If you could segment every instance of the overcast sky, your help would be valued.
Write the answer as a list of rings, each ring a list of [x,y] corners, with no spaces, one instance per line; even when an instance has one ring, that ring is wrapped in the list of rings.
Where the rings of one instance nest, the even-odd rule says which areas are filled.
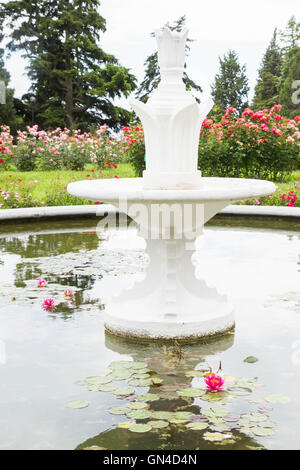
[[[156,40],[150,37],[150,32],[164,25],[167,21],[171,22],[183,15],[187,17],[186,25],[189,29],[189,38],[196,40],[191,45],[190,57],[187,62],[187,72],[192,79],[203,88],[201,100],[210,95],[210,87],[218,70],[219,63],[218,58],[230,49],[235,50],[238,54],[241,64],[246,64],[252,96],[257,76],[257,71],[263,55],[271,39],[275,27],[283,29],[291,16],[295,15],[299,21],[300,11],[300,0],[215,0],[211,1],[191,0],[101,0],[100,12],[107,22],[107,32],[101,36],[101,45],[105,51],[114,54],[119,60],[121,64],[131,69],[140,81],[143,77],[144,65],[145,58],[156,49]],[[8,69],[11,74],[11,81],[10,86],[14,88],[16,96],[21,97],[28,89],[31,84],[24,73],[26,62],[20,58],[20,54],[15,54],[6,63]]]

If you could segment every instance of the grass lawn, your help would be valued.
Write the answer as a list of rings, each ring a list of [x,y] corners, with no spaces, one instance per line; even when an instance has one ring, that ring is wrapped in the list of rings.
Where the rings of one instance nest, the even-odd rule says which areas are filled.
[[[110,178],[117,176],[121,178],[128,177],[134,177],[134,171],[130,164],[126,163],[120,163],[117,169],[112,168],[100,171],[88,164],[84,171],[36,171],[28,172],[10,171],[0,172],[0,208],[43,206],[69,205],[90,204],[90,201],[77,198],[68,194],[66,190],[67,184],[71,182],[85,179]],[[288,195],[288,191],[293,191],[297,196],[295,203],[296,208],[300,206],[300,171],[292,173],[286,181],[282,183],[276,182],[278,189],[274,195],[256,199],[251,199],[239,203],[246,204],[277,205],[286,206],[290,200],[281,200],[282,193]],[[1,195],[1,191],[9,192],[9,197]]]

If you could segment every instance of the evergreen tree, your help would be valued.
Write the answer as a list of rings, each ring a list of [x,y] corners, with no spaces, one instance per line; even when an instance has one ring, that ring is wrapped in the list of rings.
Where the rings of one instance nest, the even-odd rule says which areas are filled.
[[[258,77],[253,100],[253,109],[263,109],[271,107],[279,102],[279,90],[281,70],[283,59],[281,50],[277,42],[277,29],[275,29],[272,39],[265,53],[258,73]]]
[[[146,60],[144,64],[145,68],[145,74],[144,78],[139,87],[136,93],[136,97],[141,101],[146,102],[151,94],[157,87],[160,81],[160,74],[158,64],[158,56],[157,52],[153,52]],[[183,79],[186,86],[187,90],[191,91],[192,90],[197,93],[202,92],[201,87],[194,82],[187,74],[184,70]],[[167,24],[170,30],[180,32],[185,24],[186,18],[187,17],[183,16],[176,20],[173,25]],[[194,41],[191,39],[187,38],[186,45],[186,56],[188,56],[190,50],[189,43]],[[156,33],[151,33],[151,36],[154,37]],[[199,103],[200,99],[196,97],[196,98]],[[186,69],[186,63],[185,66]]]
[[[18,128],[22,127],[23,124],[22,117],[18,115],[15,104],[19,101],[14,98],[14,90],[8,87],[10,80],[10,76],[9,72],[5,68],[4,60],[3,58],[4,54],[4,50],[0,48],[0,80],[3,84],[5,88],[4,97],[6,102],[0,105],[0,125],[6,125],[10,127],[13,134],[15,134]]]
[[[248,80],[246,74],[246,65],[241,66],[239,62],[237,53],[230,49],[227,54],[224,55],[223,59],[219,57],[220,67],[220,71],[215,77],[215,81],[211,88],[212,88],[211,94],[215,104],[209,116],[217,119],[221,117],[221,116],[229,106],[236,108],[238,112],[242,112],[244,108],[248,106],[247,99],[249,89]]]
[[[288,52],[288,50],[295,47],[295,46],[299,46],[300,38],[300,23],[297,23],[295,16],[292,16],[288,22],[285,30],[280,32],[280,38],[284,45],[283,50],[284,52]]]
[[[295,46],[286,53],[284,63],[282,69],[282,73],[281,77],[280,86],[279,103],[283,106],[282,113],[288,117],[292,118],[300,114],[300,46]]]
[[[1,3],[1,16],[10,30],[10,40],[8,47],[10,51],[22,50],[25,58],[29,59],[28,74],[32,82],[30,93],[35,97],[36,117],[37,123],[44,127],[68,126],[85,129],[94,124],[100,125],[106,123],[116,129],[130,120],[132,113],[113,104],[115,98],[129,95],[136,85],[135,78],[128,70],[120,65],[115,57],[104,52],[98,45],[100,34],[106,31],[106,20],[97,12],[100,5],[99,0],[20,0]]]

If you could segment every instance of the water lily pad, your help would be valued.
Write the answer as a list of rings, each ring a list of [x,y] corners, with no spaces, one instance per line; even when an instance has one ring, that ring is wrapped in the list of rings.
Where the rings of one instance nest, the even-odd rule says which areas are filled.
[[[230,431],[230,429],[231,429],[229,425],[225,423],[220,423],[216,424],[215,423],[212,427],[211,425],[211,430],[217,432],[223,432]]]
[[[151,376],[147,373],[135,373],[132,375],[132,379],[149,379],[150,377]]]
[[[186,427],[193,430],[203,430],[207,428],[208,426],[208,424],[201,422],[192,422],[188,424],[187,423]]]
[[[186,397],[201,397],[206,394],[206,390],[205,389],[195,388],[185,388],[185,389],[178,391],[177,390],[178,395]]]
[[[150,378],[148,379],[132,379],[127,383],[130,385],[131,385],[135,387],[147,387],[152,385],[152,379]]]
[[[132,402],[128,404],[128,408],[132,409],[141,410],[139,409],[144,409],[148,407],[147,403],[143,402]]]
[[[85,401],[71,401],[66,404],[67,407],[75,409],[80,409],[85,408],[89,406],[89,403]]]
[[[160,420],[164,420],[168,421],[174,417],[174,413],[165,411],[156,411],[152,412],[152,418],[154,418]]]
[[[169,424],[167,421],[160,420],[156,420],[154,421],[149,421],[147,424],[151,426],[151,428],[155,429],[159,429],[164,428],[170,425]]]
[[[200,371],[193,370],[195,371],[190,371],[185,374],[188,377],[202,377],[204,376],[204,372]]]
[[[266,397],[265,400],[270,403],[278,403],[285,404],[290,402],[290,398],[286,396],[279,394],[274,394]]]
[[[259,361],[259,359],[253,356],[249,356],[245,358],[243,362],[248,363],[255,363]]]
[[[86,382],[90,384],[106,384],[111,382],[112,380],[110,377],[106,376],[105,377],[101,376],[91,376],[86,378]]]
[[[135,370],[144,369],[148,367],[148,365],[144,362],[130,362],[130,368]]]
[[[233,395],[242,396],[246,396],[251,394],[253,389],[244,387],[236,386],[231,386],[233,387],[229,387],[228,390],[229,392],[235,394]]]
[[[152,415],[152,413],[150,411],[146,410],[135,410],[127,409],[126,414],[126,415],[128,418],[139,419],[146,419],[151,417]]]
[[[135,421],[130,422],[128,421],[123,423],[118,423],[117,427],[120,428],[129,429],[132,425],[136,424]]]
[[[98,385],[96,386],[97,390],[95,391],[104,392],[112,392],[116,390],[117,388],[116,386],[109,384],[104,384],[102,385]]]
[[[163,380],[159,377],[152,377],[151,379],[153,384],[155,385],[159,385],[163,383]]]
[[[150,424],[134,424],[128,428],[131,432],[142,433],[148,432],[152,429]]]
[[[129,369],[131,366],[132,362],[130,361],[114,361],[109,365],[109,369],[110,368],[113,370],[120,369],[118,370]]]
[[[236,415],[225,415],[227,416],[223,416],[223,420],[227,422],[238,422],[240,420],[240,416]]]
[[[107,376],[109,378],[112,380],[116,380],[117,381],[121,380],[125,380],[129,379],[132,375],[132,371],[131,371],[127,369],[121,370],[117,369]]]
[[[214,433],[210,432],[206,432],[203,436],[204,439],[213,442],[218,442],[222,441],[226,439],[230,439],[232,438],[232,434],[224,434],[216,432]]]
[[[112,393],[116,395],[122,396],[123,395],[130,395],[134,394],[134,389],[130,387],[126,387],[122,388],[118,387]]]
[[[254,427],[250,429],[252,430],[251,431],[254,435],[262,437],[273,436],[275,432],[274,431],[273,429],[267,428],[258,427]]]
[[[109,413],[116,415],[125,415],[128,410],[129,409],[125,406],[123,407],[115,407],[108,409]]]
[[[160,397],[159,396],[155,394],[148,393],[146,394],[137,396],[137,400],[144,402],[149,402],[159,400]]]

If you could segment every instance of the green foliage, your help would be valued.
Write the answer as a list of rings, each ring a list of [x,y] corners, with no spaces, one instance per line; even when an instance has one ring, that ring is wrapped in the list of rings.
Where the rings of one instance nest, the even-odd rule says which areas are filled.
[[[292,16],[289,20],[285,29],[285,30],[281,31],[280,34],[280,38],[284,45],[283,50],[284,52],[288,52],[288,51],[296,46],[299,46],[300,38],[300,23],[298,23],[295,16]]]
[[[271,107],[279,102],[279,90],[281,71],[282,63],[283,59],[281,50],[277,42],[277,30],[275,29],[272,39],[265,53],[259,70],[257,83],[255,89],[255,93],[253,101],[253,109],[265,109]]]
[[[208,119],[204,121],[201,133],[199,152],[199,166],[205,176],[260,178],[275,180],[281,180],[289,173],[299,168],[299,121],[292,121],[279,115],[280,105],[276,105],[269,111],[259,111],[255,113],[249,109],[244,110],[241,118],[236,118],[232,111],[227,111],[220,122],[214,124],[212,120]]]
[[[150,95],[157,87],[160,81],[160,74],[158,64],[158,58],[157,51],[149,56],[146,60],[144,64],[145,68],[145,74],[144,78],[139,87],[136,93],[136,97],[143,102],[147,101]],[[202,88],[198,85],[187,75],[186,71],[184,71],[183,76],[183,80],[186,86],[187,90],[196,92],[197,93],[202,92]],[[186,17],[182,15],[173,25],[167,24],[171,31],[172,30],[181,31],[183,26],[185,25]],[[189,43],[194,41],[191,39],[187,38],[186,47],[186,55],[187,57],[190,49]],[[151,37],[155,35],[155,33],[151,33]],[[196,97],[196,98],[199,103],[199,98]],[[186,63],[185,66],[186,69]]]
[[[285,58],[282,70],[280,85],[280,91],[279,100],[283,107],[284,114],[292,118],[300,114],[300,46],[295,46],[287,52]]]
[[[141,126],[137,126],[133,127],[123,127],[123,138],[127,146],[125,147],[126,153],[126,161],[130,163],[133,166],[136,176],[141,177],[146,166],[145,159],[145,146],[143,130]]]
[[[132,115],[129,111],[113,105],[113,99],[128,96],[135,87],[135,77],[124,67],[120,66],[116,58],[112,55],[105,53],[98,45],[100,34],[106,31],[106,21],[98,12],[100,4],[99,0],[20,0],[1,3],[1,17],[10,32],[9,50],[13,52],[20,50],[29,61],[28,74],[32,82],[31,93],[36,99],[36,122],[44,127],[52,128],[63,127],[86,129],[89,125],[106,123],[111,127],[118,128],[128,122]]]
[[[237,52],[230,50],[224,55],[223,59],[219,57],[220,69],[219,73],[215,77],[215,81],[211,88],[212,88],[211,94],[215,104],[209,116],[217,119],[221,117],[221,116],[229,106],[235,107],[239,113],[247,106],[247,98],[249,90],[248,81],[246,74],[246,65],[241,66],[239,62]]]

